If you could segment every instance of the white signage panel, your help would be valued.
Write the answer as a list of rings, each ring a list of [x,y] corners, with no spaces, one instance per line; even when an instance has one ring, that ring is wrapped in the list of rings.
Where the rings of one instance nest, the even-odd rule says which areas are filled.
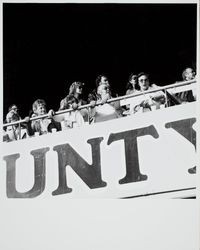
[[[31,198],[40,199],[48,197],[52,199],[81,198],[115,198],[156,196],[183,197],[189,194],[195,196],[196,188],[196,174],[192,174],[188,171],[196,165],[196,134],[195,103],[190,103],[153,111],[145,113],[94,124],[55,133],[8,143],[3,143],[3,163],[1,167],[0,182],[0,197],[5,199],[24,198]]]

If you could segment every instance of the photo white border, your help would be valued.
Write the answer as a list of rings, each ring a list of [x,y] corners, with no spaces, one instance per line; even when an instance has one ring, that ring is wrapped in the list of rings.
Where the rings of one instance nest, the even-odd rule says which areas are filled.
[[[5,204],[1,204],[0,213],[0,234],[3,238],[0,242],[0,249],[5,250],[30,250],[71,249],[91,249],[98,250],[102,249],[106,250],[131,249],[144,250],[148,249],[157,250],[188,250],[187,239],[187,235],[198,234],[193,238],[198,241],[192,242],[190,250],[200,250],[200,173],[199,169],[200,163],[200,147],[198,146],[200,141],[200,134],[198,131],[197,136],[197,159],[198,163],[197,174],[198,178],[197,187],[197,200],[168,200],[164,199],[154,200],[145,198],[140,200],[135,199],[131,200],[68,200],[64,203],[58,205],[55,200],[38,203],[34,200],[24,201],[9,201]],[[3,3],[145,3],[197,3],[197,69],[199,69],[199,1],[128,1],[41,1],[23,1],[1,1],[0,7],[1,19],[1,46],[0,51],[1,59],[0,80],[0,97],[3,101],[3,39],[2,35],[3,25]],[[200,87],[198,83],[197,115],[197,127],[200,128],[200,101],[199,99]],[[3,106],[0,104],[0,110],[2,116],[3,114]],[[199,82],[199,72],[197,72],[197,82]],[[2,139],[2,130],[0,133]]]

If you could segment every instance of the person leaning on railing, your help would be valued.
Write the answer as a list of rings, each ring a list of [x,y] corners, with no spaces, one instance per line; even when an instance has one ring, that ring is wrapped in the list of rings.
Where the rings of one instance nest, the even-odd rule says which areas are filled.
[[[178,104],[182,104],[195,101],[196,99],[196,89],[192,88],[193,89],[184,90],[184,86],[179,86],[181,87],[177,87],[169,89],[166,91],[169,101],[169,106],[177,105]],[[186,68],[182,73],[182,78],[184,82],[195,80],[195,71],[191,68]],[[176,83],[181,83],[182,81],[181,82],[177,81]]]
[[[196,100],[196,93],[195,93],[191,90],[186,90],[188,91],[184,91],[176,94],[176,96],[181,102],[182,103],[192,102]],[[184,71],[182,73],[182,77],[183,81],[189,81],[195,79],[195,75],[196,75],[195,71],[191,68],[187,67],[189,68],[184,69]]]
[[[83,117],[81,113],[81,110],[78,110],[78,100],[73,96],[75,95],[68,95],[67,98],[67,104],[66,109],[72,109],[72,111],[67,112],[63,114],[63,118],[61,121],[60,119],[61,125],[62,130],[65,130],[71,128],[80,127],[84,125],[84,121]]]
[[[59,110],[63,110],[67,109],[68,105],[68,97],[70,96],[74,96],[78,102],[78,106],[81,106],[87,104],[87,102],[82,98],[83,90],[85,83],[78,81],[76,81],[71,84],[69,88],[69,92],[67,96],[61,100]],[[88,121],[88,110],[86,109],[82,109],[80,110],[82,117],[83,115],[84,121]]]
[[[137,103],[133,106],[133,110],[131,110],[131,113],[144,112],[150,111],[156,109],[158,109],[162,106],[160,105],[165,105],[166,99],[165,95],[163,91],[159,91],[159,88],[156,84],[151,84],[149,80],[149,75],[146,73],[142,72],[140,73],[139,73],[137,77],[138,81],[139,89],[140,90],[135,93],[143,93],[143,94],[138,100],[139,103]],[[155,93],[146,94],[143,92],[150,90],[154,90],[158,89],[158,91],[154,92]]]
[[[108,121],[106,120],[114,119],[120,117],[116,109],[112,104],[106,103],[111,98],[109,86],[106,84],[101,84],[97,89],[97,95],[98,97],[94,104],[98,104],[101,103],[101,105],[98,105],[92,108],[90,108],[90,118],[92,121],[96,123],[97,122]]]
[[[37,131],[40,135],[45,134],[49,132],[52,132],[52,129],[56,129],[57,131],[61,130],[61,126],[59,122],[56,122],[53,118],[54,112],[51,108],[48,113],[48,117],[43,118],[34,120],[31,121],[31,131],[33,135]],[[33,111],[32,118],[35,117],[47,114],[46,106],[46,102],[42,99],[38,99],[33,103],[32,107]]]
[[[7,126],[5,131],[3,131],[4,133],[3,137],[3,141],[12,141],[25,138],[30,136],[29,135],[27,125],[27,124],[29,121],[29,117],[26,117],[25,119],[25,123],[8,126]],[[5,123],[10,123],[15,122],[21,120],[21,118],[19,114],[19,110],[17,106],[18,105],[12,104],[9,108],[6,117]]]
[[[115,97],[119,96],[117,94],[113,94],[113,91],[111,90],[111,86],[107,77],[107,76],[103,75],[98,75],[95,82],[96,84],[96,89],[93,90],[88,96],[88,103],[92,104],[94,107],[96,102],[97,103],[102,102],[102,104],[106,103],[107,101],[108,100],[114,97]],[[123,112],[123,110],[121,106],[120,105],[120,101],[116,101],[109,104],[114,108],[118,115],[118,117],[121,117]],[[107,94],[103,96],[97,92],[99,92],[99,90],[98,90],[101,85],[106,89]],[[93,118],[90,113],[90,123],[91,123]]]
[[[91,93],[89,93],[88,98],[88,103],[92,103],[93,104],[100,98],[101,98],[97,92],[97,90],[100,85],[104,85],[108,87],[110,96],[111,96],[110,85],[108,78],[103,74],[99,75],[98,75],[95,81],[96,88],[91,91]],[[106,100],[105,101],[106,103]]]

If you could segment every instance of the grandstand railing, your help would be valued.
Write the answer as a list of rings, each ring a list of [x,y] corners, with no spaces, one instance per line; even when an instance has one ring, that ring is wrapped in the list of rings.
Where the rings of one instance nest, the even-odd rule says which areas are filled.
[[[159,86],[158,85],[156,89],[144,91],[140,93],[136,93],[122,96],[117,97],[107,100],[106,104],[107,103],[110,103],[127,99],[140,96],[144,96],[144,95],[160,91],[164,91],[166,98],[167,96],[167,90],[176,88],[180,88],[180,92],[179,90],[177,90],[173,93],[176,93],[186,91],[189,89],[194,89],[196,86],[196,80],[193,80],[189,81],[185,81],[172,84],[165,86],[161,87]],[[21,120],[9,123],[7,123],[3,124],[3,128],[5,128],[9,126],[17,125],[22,123],[26,123],[26,119],[21,119]],[[89,104],[83,105],[79,107],[78,106],[78,110],[85,109],[89,109],[87,108],[98,106],[103,104],[105,104],[101,102],[99,103],[94,104],[96,105]],[[48,114],[44,114],[39,116],[30,118],[30,121],[46,118],[48,117]],[[57,111],[56,110],[55,115],[57,115],[69,112],[74,110],[71,108],[69,109],[68,109]],[[190,88],[184,89],[179,87],[188,86],[190,85]]]

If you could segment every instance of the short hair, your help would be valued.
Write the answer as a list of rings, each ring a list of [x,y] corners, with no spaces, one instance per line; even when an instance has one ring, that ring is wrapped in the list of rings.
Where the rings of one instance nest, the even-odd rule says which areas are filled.
[[[69,90],[69,95],[71,95],[75,94],[75,92],[77,88],[77,87],[81,87],[85,85],[83,82],[77,81],[75,82],[74,82],[70,85]]]
[[[46,102],[42,99],[37,99],[32,105],[33,112],[35,112],[37,109],[38,105],[44,105],[46,108]]]
[[[128,79],[128,82],[126,86],[127,91],[129,89],[133,89],[133,87],[131,83],[130,82],[133,76],[135,75],[136,77],[136,86],[137,88],[138,81],[138,77],[136,73],[131,73]]]
[[[8,111],[11,111],[14,105],[15,106],[16,106],[18,110],[18,108],[16,104],[13,104],[9,106]]]

